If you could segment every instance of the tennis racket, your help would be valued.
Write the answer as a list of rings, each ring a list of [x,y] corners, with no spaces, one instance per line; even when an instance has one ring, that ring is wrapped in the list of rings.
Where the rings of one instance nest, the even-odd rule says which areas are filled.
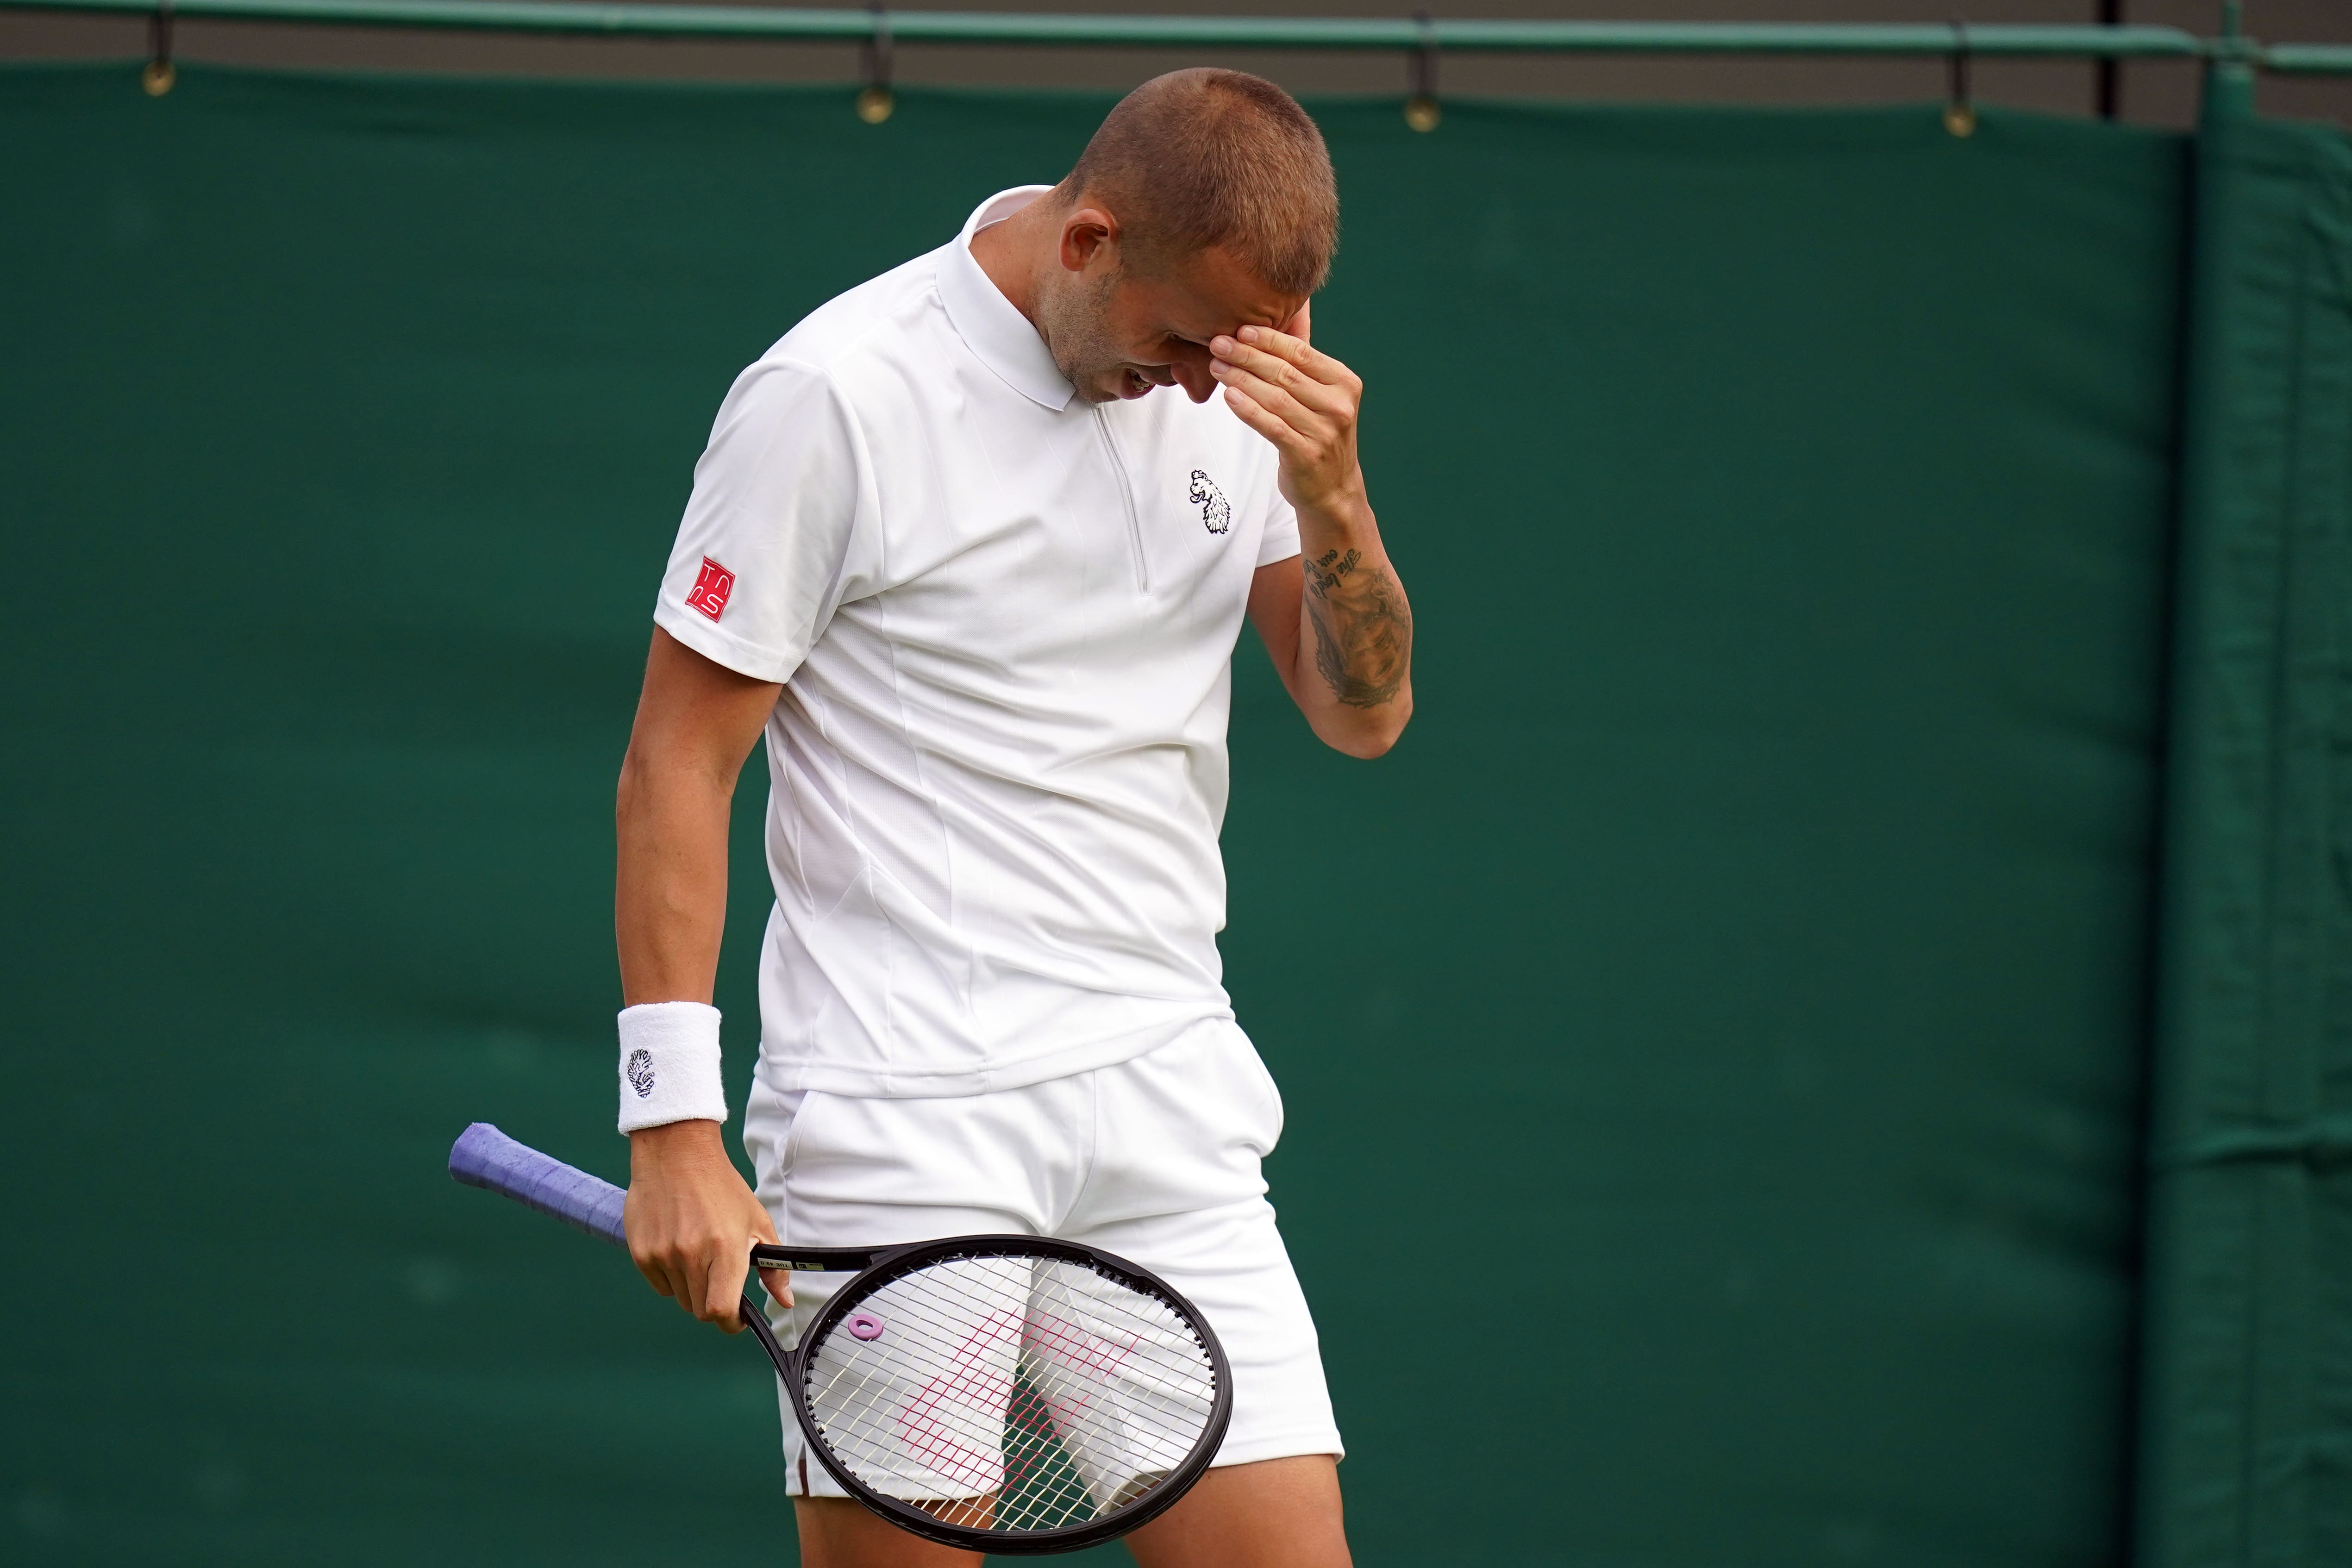
[[[1171,1507],[1209,1467],[1231,1419],[1231,1375],[1223,1350],[1196,1308],[1171,1287],[1140,1267],[1083,1245],[1032,1236],[980,1234],[874,1249],[753,1246],[751,1265],[803,1271],[853,1271],[791,1350],[781,1345],[749,1290],[740,1314],[772,1362],[809,1448],[850,1496],[904,1530],[945,1544],[984,1552],[1031,1554],[1083,1549],[1131,1531]],[[452,1147],[448,1168],[457,1181],[496,1192],[623,1248],[625,1191],[476,1123]]]

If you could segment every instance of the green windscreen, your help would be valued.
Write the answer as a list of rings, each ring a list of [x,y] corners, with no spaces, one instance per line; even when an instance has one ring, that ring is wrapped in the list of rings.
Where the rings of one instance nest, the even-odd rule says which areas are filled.
[[[2316,1568],[2352,1561],[2352,145],[2335,129],[2216,116],[2200,139],[2183,455],[2181,573],[2168,793],[2151,1167],[2147,1359],[2137,1517],[2146,1568]]]
[[[1340,170],[1346,232],[1317,340],[1363,373],[1370,492],[1418,612],[1417,719],[1394,754],[1367,767],[1317,747],[1247,638],[1236,660],[1229,983],[1289,1105],[1273,1194],[1324,1334],[1360,1563],[2010,1568],[2116,1563],[2123,1550],[2186,165],[2179,137],[1993,112],[1963,141],[1928,107],[1822,114],[1454,105],[1422,136],[1387,102],[1316,104]],[[734,371],[824,298],[949,236],[985,194],[1065,171],[1108,100],[909,91],[884,126],[860,124],[842,90],[543,85],[187,71],[162,100],[117,67],[0,71],[0,572],[13,613],[0,653],[0,977],[7,1000],[8,1356],[0,1361],[0,1558],[33,1563],[638,1564],[790,1552],[772,1385],[755,1347],[689,1323],[612,1252],[443,1175],[448,1141],[478,1118],[614,1178],[610,810],[656,580],[709,422]],[[754,763],[742,789],[722,995],[736,1103],[757,1042],[751,958],[764,913]]]

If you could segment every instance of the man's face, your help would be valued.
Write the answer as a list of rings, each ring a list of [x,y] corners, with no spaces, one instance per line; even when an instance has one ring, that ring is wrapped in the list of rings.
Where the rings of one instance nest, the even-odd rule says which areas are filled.
[[[1205,401],[1215,389],[1207,343],[1247,325],[1286,328],[1297,319],[1306,302],[1275,295],[1223,249],[1200,253],[1154,273],[1119,263],[1115,245],[1074,246],[1068,226],[1064,231],[1064,273],[1038,300],[1041,326],[1057,365],[1083,400],[1097,403],[1139,397],[1160,386],[1180,385],[1195,402]]]

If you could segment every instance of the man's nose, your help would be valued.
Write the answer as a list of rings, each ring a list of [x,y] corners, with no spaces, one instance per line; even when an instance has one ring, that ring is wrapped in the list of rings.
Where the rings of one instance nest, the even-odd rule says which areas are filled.
[[[1215,381],[1210,371],[1208,359],[1204,356],[1197,361],[1179,361],[1170,367],[1170,382],[1182,387],[1192,401],[1197,403],[1206,401],[1215,388]]]

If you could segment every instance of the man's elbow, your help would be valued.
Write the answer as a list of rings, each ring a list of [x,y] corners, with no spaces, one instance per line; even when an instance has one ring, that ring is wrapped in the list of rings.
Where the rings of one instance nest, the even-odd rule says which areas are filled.
[[[625,754],[616,782],[614,796],[614,816],[616,831],[625,836],[634,820],[641,815],[647,802],[650,791],[646,768],[635,746]]]
[[[614,809],[616,825],[625,834],[633,823],[655,818],[674,809],[677,804],[714,794],[722,805],[732,792],[724,780],[713,780],[702,770],[665,758],[633,741],[624,758],[615,786]]]
[[[1322,728],[1321,738],[1333,748],[1357,759],[1370,760],[1383,756],[1396,744],[1412,716],[1412,697],[1409,691],[1374,706],[1345,708]]]

